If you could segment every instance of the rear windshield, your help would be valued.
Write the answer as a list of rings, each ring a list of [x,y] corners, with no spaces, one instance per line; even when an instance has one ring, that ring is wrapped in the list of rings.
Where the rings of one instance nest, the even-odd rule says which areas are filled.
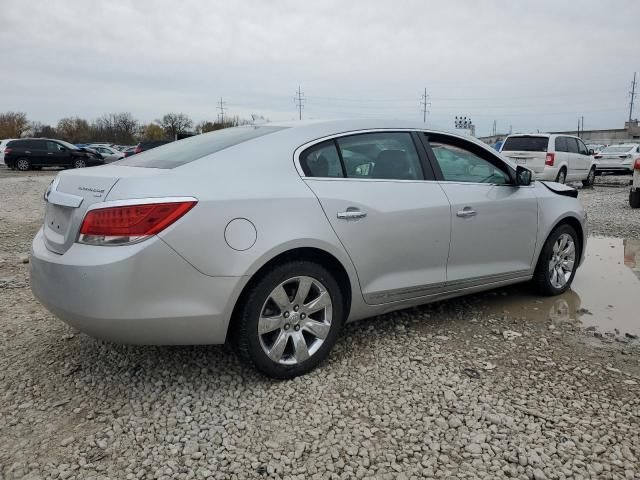
[[[522,151],[545,152],[547,151],[548,141],[548,137],[526,136],[519,136],[515,137],[508,137],[502,147],[502,151]]]
[[[611,146],[605,148],[600,152],[603,153],[626,153],[630,151],[633,147],[631,146]]]
[[[118,165],[140,167],[171,169],[191,162],[208,155],[253,139],[281,130],[287,127],[261,126],[242,126],[240,127],[229,128],[191,137],[164,145],[123,159],[113,163]]]

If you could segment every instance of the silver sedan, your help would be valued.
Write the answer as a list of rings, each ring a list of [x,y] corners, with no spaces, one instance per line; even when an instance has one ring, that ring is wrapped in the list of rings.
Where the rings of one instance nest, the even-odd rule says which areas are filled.
[[[528,280],[541,295],[556,295],[568,289],[585,252],[586,216],[573,188],[550,182],[531,181],[531,173],[473,138],[409,123],[356,120],[270,124],[232,128],[184,139],[101,167],[61,172],[47,189],[45,220],[32,245],[31,283],[34,293],[46,307],[65,322],[93,336],[117,342],[144,344],[234,344],[241,358],[269,376],[288,378],[308,372],[327,357],[344,323],[408,307]]]

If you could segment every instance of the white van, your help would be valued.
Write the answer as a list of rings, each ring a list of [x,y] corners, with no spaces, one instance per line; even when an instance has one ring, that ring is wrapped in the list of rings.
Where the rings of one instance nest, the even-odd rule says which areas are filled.
[[[554,181],[561,183],[569,181],[582,181],[584,186],[589,186],[593,184],[595,179],[596,169],[593,152],[588,149],[580,138],[572,136],[557,134],[516,134],[507,136],[500,151],[516,163],[525,166],[534,172],[536,179]]]

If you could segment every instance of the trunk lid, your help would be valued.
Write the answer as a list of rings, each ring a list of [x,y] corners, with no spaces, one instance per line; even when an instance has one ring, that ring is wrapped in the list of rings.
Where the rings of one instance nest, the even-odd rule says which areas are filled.
[[[76,241],[81,224],[87,210],[93,204],[104,201],[110,191],[120,179],[131,177],[145,177],[160,174],[160,170],[147,168],[125,167],[113,165],[65,171],[60,173],[49,186],[45,194],[45,210],[43,232],[47,249],[58,254],[64,254]]]
[[[546,158],[546,152],[516,151],[503,151],[502,154],[510,159],[515,163],[530,169],[535,173],[541,173],[544,171]]]

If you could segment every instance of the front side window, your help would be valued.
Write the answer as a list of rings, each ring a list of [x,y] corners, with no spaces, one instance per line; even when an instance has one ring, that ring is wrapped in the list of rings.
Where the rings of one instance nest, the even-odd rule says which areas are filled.
[[[577,141],[579,153],[583,155],[589,155],[589,153],[586,147],[582,141],[582,140],[577,139],[576,141]]]
[[[300,164],[304,172],[307,177],[328,177],[339,178],[343,177],[343,173],[338,152],[334,140],[329,140],[315,145],[303,153],[300,158]]]
[[[507,173],[500,169],[490,162],[467,150],[461,147],[441,142],[430,141],[431,148],[442,173],[443,180],[455,182],[466,182],[496,184],[510,184],[510,179]]]
[[[63,147],[59,144],[55,142],[49,141],[46,142],[47,146],[47,150],[50,152],[57,152],[55,153],[62,151],[64,147]]]
[[[406,132],[377,132],[375,133],[359,134],[338,138],[337,142],[340,149],[346,172],[347,178],[401,180],[420,180],[424,179],[419,157],[410,133]]]

